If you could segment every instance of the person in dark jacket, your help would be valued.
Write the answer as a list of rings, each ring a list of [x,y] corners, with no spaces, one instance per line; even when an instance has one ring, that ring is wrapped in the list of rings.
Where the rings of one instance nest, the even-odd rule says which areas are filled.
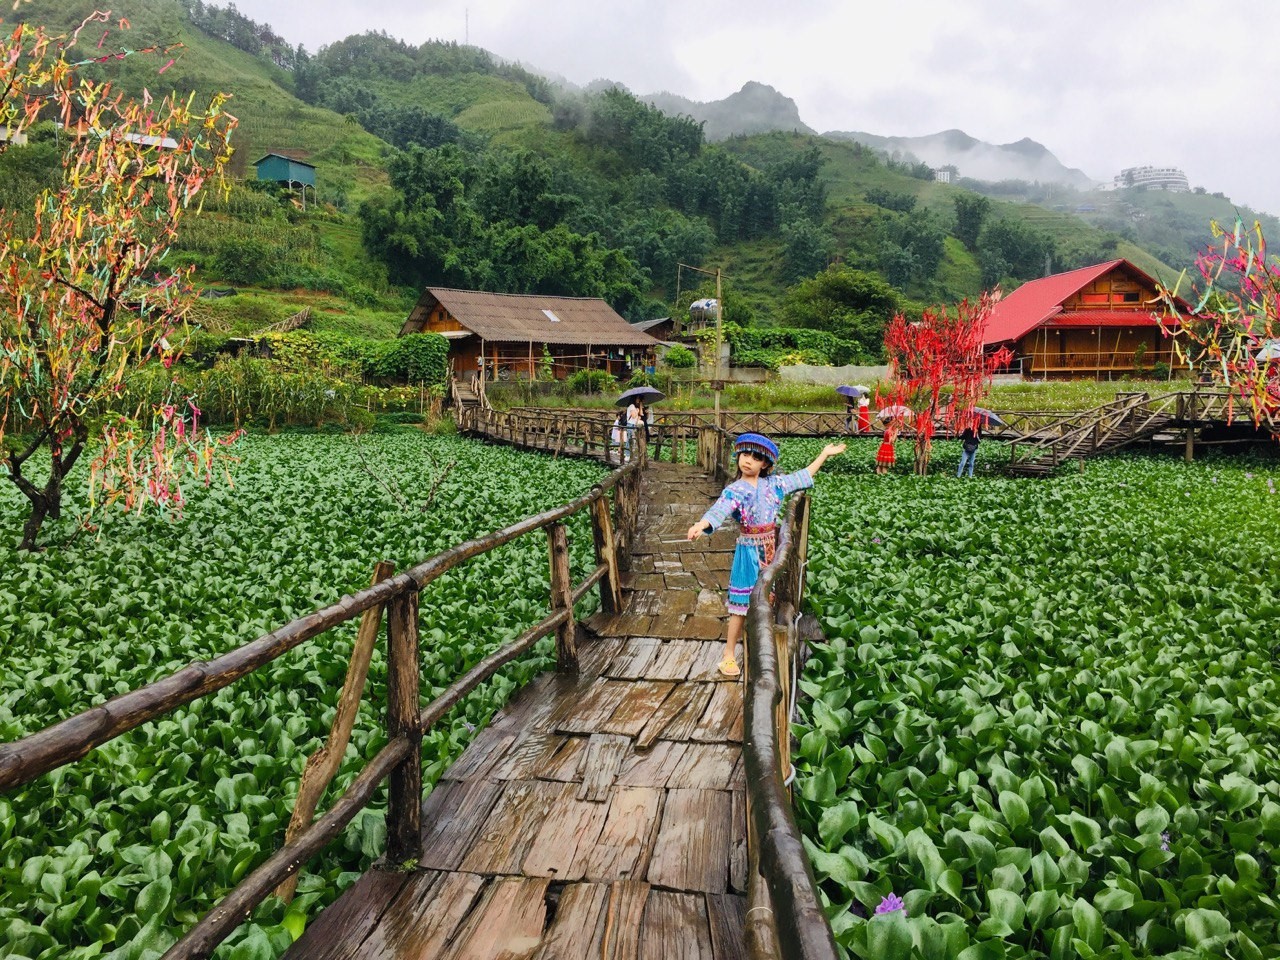
[[[973,478],[976,461],[976,456],[981,437],[981,422],[976,419],[961,432],[960,437],[962,448],[960,461],[956,477],[963,477],[967,463],[969,476]]]

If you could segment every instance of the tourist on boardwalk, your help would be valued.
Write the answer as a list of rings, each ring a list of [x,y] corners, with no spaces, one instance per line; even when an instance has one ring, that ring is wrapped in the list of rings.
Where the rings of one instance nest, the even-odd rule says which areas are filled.
[[[845,443],[828,444],[808,467],[795,473],[773,476],[772,471],[778,459],[778,448],[771,440],[761,434],[745,433],[737,438],[734,448],[738,471],[735,479],[700,520],[690,527],[687,536],[689,540],[696,540],[705,532],[713,532],[731,516],[736,517],[740,528],[730,576],[727,607],[729,615],[725,652],[719,667],[721,674],[732,677],[741,674],[736,659],[736,648],[743,631],[750,596],[762,568],[772,561],[776,539],[776,525],[785,495],[813,485],[812,477],[828,458],[844,452]]]
[[[875,459],[877,474],[884,474],[893,468],[896,458],[895,444],[899,430],[898,426],[890,424],[885,430],[883,439],[877,451]]]
[[[967,462],[969,476],[973,478],[976,460],[976,456],[981,438],[981,430],[980,423],[975,420],[961,432],[960,437],[962,448],[957,477],[963,477]]]
[[[643,406],[640,400],[633,400],[627,407],[625,412],[628,452],[633,448],[636,433],[639,428],[643,427],[644,422],[643,415]]]
[[[620,460],[625,461],[630,459],[631,436],[628,427],[627,411],[619,411],[611,430],[611,438],[618,448]]]
[[[858,433],[866,433],[870,431],[870,405],[869,400],[865,395],[858,400],[857,425]]]

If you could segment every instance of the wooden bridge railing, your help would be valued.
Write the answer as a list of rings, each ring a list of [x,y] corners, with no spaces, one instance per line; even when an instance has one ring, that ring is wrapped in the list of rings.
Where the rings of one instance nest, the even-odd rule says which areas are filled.
[[[122,695],[15,742],[0,744],[0,791],[14,790],[50,771],[81,758],[96,747],[240,679],[323,632],[373,611],[372,637],[376,635],[382,607],[388,610],[387,743],[322,817],[302,830],[242,881],[163,956],[165,960],[195,960],[208,957],[267,896],[287,882],[305,862],[331,842],[370,800],[383,780],[390,779],[386,861],[398,865],[421,854],[421,741],[424,734],[473,690],[544,637],[556,633],[558,668],[577,671],[575,604],[598,584],[603,611],[621,612],[620,570],[626,566],[626,553],[621,547],[633,539],[638,515],[641,465],[638,461],[615,471],[584,495],[561,506],[451,548],[406,571],[301,618],[213,660],[195,663],[157,682]],[[437,577],[472,558],[541,529],[548,538],[551,613],[519,637],[484,658],[424,708],[419,708],[419,592]],[[596,566],[580,584],[571,583],[566,521],[585,509],[591,517]]]
[[[519,447],[562,455],[572,454],[599,458],[610,465],[626,463],[626,450],[613,437],[616,412],[570,409],[546,411],[523,408],[502,411],[471,408],[458,411],[458,428],[464,432],[484,436]],[[727,433],[711,424],[693,423],[666,423],[661,418],[646,431],[638,429],[631,439],[631,458],[643,464],[651,461],[687,462],[690,456],[698,467],[721,481],[726,479],[730,446]]]
[[[793,771],[790,760],[790,721],[801,654],[797,625],[803,591],[808,544],[809,496],[803,493],[793,499],[779,528],[775,560],[764,570],[752,595],[747,622],[748,639],[744,713],[744,756],[747,790],[749,872],[748,877],[747,946],[751,960],[834,960],[838,956],[832,932],[821,905],[816,882],[796,824],[788,790]]]

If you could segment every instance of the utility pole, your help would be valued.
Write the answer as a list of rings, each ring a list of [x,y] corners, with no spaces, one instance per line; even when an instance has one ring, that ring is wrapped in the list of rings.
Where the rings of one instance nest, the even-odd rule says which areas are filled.
[[[721,365],[723,334],[722,318],[723,314],[723,302],[721,284],[721,270],[717,266],[716,275],[716,325],[715,358],[714,409],[716,426],[719,430],[723,428],[721,409],[722,372]]]

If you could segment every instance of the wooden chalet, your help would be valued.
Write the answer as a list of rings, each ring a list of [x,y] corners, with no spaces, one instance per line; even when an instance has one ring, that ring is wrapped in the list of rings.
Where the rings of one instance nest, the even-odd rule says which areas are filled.
[[[1112,379],[1151,371],[1154,364],[1162,362],[1174,367],[1176,360],[1170,340],[1162,332],[1164,313],[1154,280],[1126,260],[1119,259],[1027,282],[999,302],[993,310],[984,337],[984,348],[991,350],[1007,346],[1015,355],[1009,369],[1029,378],[1071,379],[1078,378]],[[1180,300],[1178,309],[1190,312],[1191,306]]]
[[[630,324],[602,299],[530,295],[500,294],[436,287],[425,289],[402,328],[401,335],[418,332],[438,333],[450,341],[450,358],[456,379],[475,373],[485,380],[537,379],[547,353],[556,379],[562,379],[581,369],[601,369],[620,377],[653,363],[658,340]]]

